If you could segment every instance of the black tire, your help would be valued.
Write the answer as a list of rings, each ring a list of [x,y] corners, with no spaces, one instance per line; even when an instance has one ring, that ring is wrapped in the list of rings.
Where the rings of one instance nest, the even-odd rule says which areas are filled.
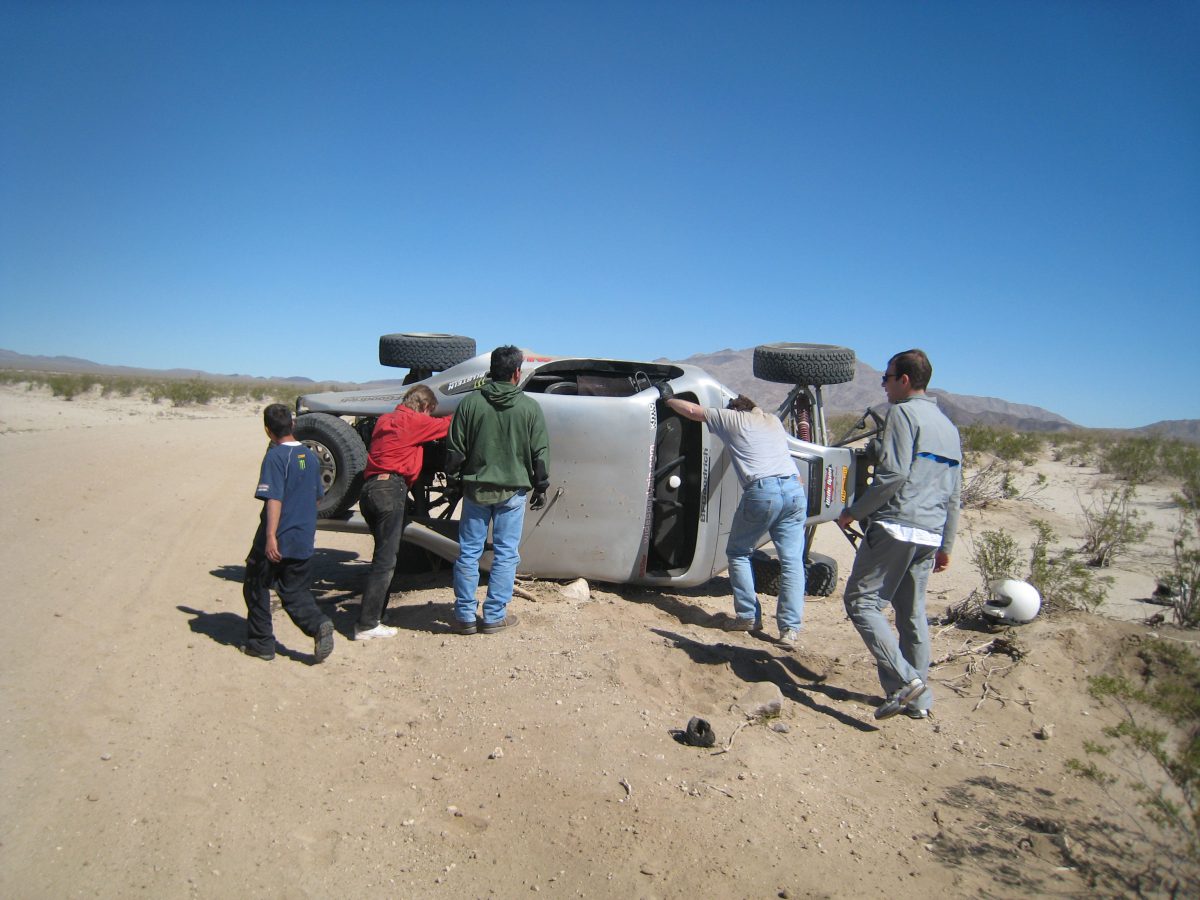
[[[778,597],[781,582],[781,566],[779,560],[760,550],[755,550],[751,558],[751,567],[756,592]]]
[[[318,504],[318,516],[324,518],[337,518],[345,516],[358,499],[367,458],[366,449],[360,437],[348,423],[336,416],[324,413],[307,413],[297,418],[294,433],[295,437],[315,452],[321,465],[325,494]]]
[[[823,597],[831,595],[837,587],[838,569],[836,561],[825,555],[812,552],[806,562],[806,595]],[[777,597],[781,584],[781,566],[779,560],[760,550],[756,550],[751,557],[752,572],[756,591]]]
[[[856,359],[854,351],[848,348],[833,345],[794,343],[774,343],[756,347],[753,356],[753,373],[755,377],[769,382],[818,386],[845,383],[853,380],[856,369]]]
[[[828,556],[812,552],[806,561],[806,594],[810,596],[826,597],[834,593],[837,587],[838,579],[838,566],[837,561]]]
[[[445,370],[476,355],[476,344],[474,339],[457,335],[426,333],[395,333],[381,336],[379,340],[379,362],[384,366],[418,369],[433,372]]]

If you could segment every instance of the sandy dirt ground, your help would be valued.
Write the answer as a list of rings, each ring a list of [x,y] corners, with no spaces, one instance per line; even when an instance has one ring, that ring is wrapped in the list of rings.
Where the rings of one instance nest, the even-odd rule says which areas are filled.
[[[178,410],[133,399],[85,397],[68,402],[12,387],[0,389],[0,545],[5,633],[0,699],[0,897],[521,897],[849,897],[1167,895],[1172,879],[1194,878],[1153,830],[1140,829],[1131,793],[1118,786],[1111,798],[1064,769],[1118,714],[1087,695],[1088,676],[1122,669],[1139,641],[1195,641],[1198,635],[1144,622],[1163,608],[1145,603],[1165,562],[1175,521],[1168,484],[1139,489],[1138,502],[1156,529],[1134,558],[1119,561],[1105,614],[1069,613],[1014,630],[1025,657],[973,652],[996,636],[970,624],[934,627],[935,718],[873,720],[880,695],[873,665],[840,604],[853,549],[831,526],[820,529],[815,548],[838,558],[843,579],[833,597],[808,599],[801,649],[787,654],[765,635],[730,635],[710,627],[712,615],[732,609],[727,579],[676,592],[593,584],[587,599],[565,597],[556,583],[523,582],[535,599],[514,600],[522,624],[509,634],[451,635],[448,572],[402,577],[386,620],[402,629],[391,641],[349,641],[371,550],[369,536],[320,532],[318,597],[340,632],[333,656],[313,666],[311,643],[277,612],[278,656],[268,663],[238,653],[245,627],[240,578],[259,508],[252,496],[264,443],[258,408],[242,404]],[[1032,518],[1046,518],[1067,541],[1079,539],[1079,504],[1104,478],[1046,459],[1037,466],[1051,481],[1039,496],[969,513],[953,567],[932,580],[930,614],[960,603],[980,582],[968,555],[972,533],[1003,528],[1028,545]],[[685,746],[675,737],[693,715],[708,719],[718,739],[711,750]],[[743,710],[772,693],[783,698],[778,718],[750,721]]]

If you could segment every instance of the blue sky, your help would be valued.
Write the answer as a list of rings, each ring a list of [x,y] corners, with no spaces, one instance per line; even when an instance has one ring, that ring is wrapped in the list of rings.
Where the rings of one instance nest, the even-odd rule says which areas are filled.
[[[77,356],[112,364],[361,381],[395,375],[377,364],[377,335],[404,330],[470,334],[483,349],[510,342],[544,353],[655,359],[782,341],[844,344],[879,369],[893,351],[921,345],[935,362],[934,387],[1042,406],[1086,426],[1132,426],[1199,415],[1196,346],[1200,323],[1200,4],[1193,2],[322,2],[79,2],[0,0],[0,347],[24,353]]]

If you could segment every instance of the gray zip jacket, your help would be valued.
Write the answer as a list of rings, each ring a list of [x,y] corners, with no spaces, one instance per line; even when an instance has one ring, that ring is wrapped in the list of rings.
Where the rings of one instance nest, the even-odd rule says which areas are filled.
[[[890,407],[885,421],[880,462],[875,466],[872,484],[847,510],[855,519],[894,523],[919,528],[942,536],[941,551],[949,554],[953,548],[959,518],[962,471],[961,441],[957,429],[939,409],[934,398],[919,394]]]

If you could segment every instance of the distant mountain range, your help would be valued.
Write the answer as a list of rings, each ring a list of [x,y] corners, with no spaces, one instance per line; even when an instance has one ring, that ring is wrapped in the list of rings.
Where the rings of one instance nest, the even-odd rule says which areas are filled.
[[[1060,432],[1082,427],[1057,414],[1038,407],[1012,403],[996,398],[963,395],[931,389],[943,410],[958,426],[979,423],[1025,431]],[[315,384],[312,378],[301,376],[255,376],[240,374],[217,374],[191,369],[159,370],[101,364],[75,357],[26,355],[0,348],[0,368],[51,372],[84,373],[154,377],[293,382],[298,385]],[[702,367],[725,385],[752,398],[762,407],[774,411],[788,395],[788,386],[760,380],[753,376],[753,347],[741,350],[726,349],[711,353],[697,354],[680,361]],[[855,378],[850,382],[824,388],[827,413],[861,412],[870,407],[882,408],[884,404],[880,384],[881,372],[860,360],[856,364]],[[1124,431],[1150,433],[1200,443],[1200,419],[1163,421]],[[342,388],[366,386],[345,381],[336,385]],[[366,384],[387,384],[401,379],[380,379]]]
[[[312,379],[300,376],[274,377],[265,377],[240,374],[215,374],[198,370],[177,368],[164,370],[108,365],[70,356],[53,356],[27,355],[0,348],[0,368],[63,373],[83,373],[136,376],[143,377],[192,378],[257,381],[282,381],[309,384],[315,383]]]

